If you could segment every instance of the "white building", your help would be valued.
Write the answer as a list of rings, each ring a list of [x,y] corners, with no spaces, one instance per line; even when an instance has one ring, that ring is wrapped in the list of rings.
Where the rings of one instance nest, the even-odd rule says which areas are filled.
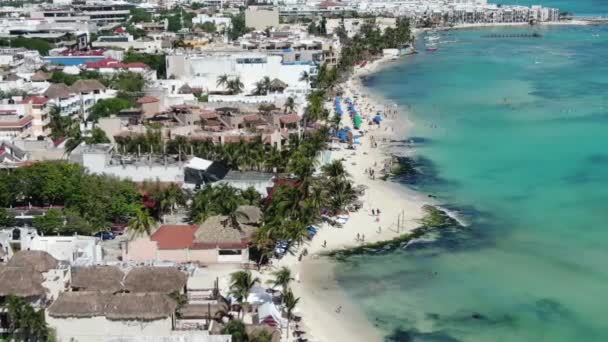
[[[266,77],[280,80],[288,85],[287,90],[310,90],[309,82],[301,79],[301,75],[305,72],[309,74],[315,74],[317,66],[310,62],[302,62],[284,63],[282,57],[258,52],[216,51],[210,51],[205,53],[195,54],[168,55],[166,59],[167,75],[187,82],[190,86],[212,91],[225,91],[226,87],[218,86],[217,81],[220,76],[239,77],[244,86],[244,94],[250,93],[255,87],[255,83]]]
[[[193,24],[197,24],[212,23],[217,27],[230,27],[231,25],[231,17],[211,16],[204,14],[199,14],[191,20]]]
[[[15,228],[0,231],[0,245],[6,255],[10,257],[17,251],[22,250],[43,251],[48,253],[59,261],[65,261],[72,265],[89,265],[102,263],[103,259],[102,250],[99,238],[87,236],[41,236],[32,228]]]

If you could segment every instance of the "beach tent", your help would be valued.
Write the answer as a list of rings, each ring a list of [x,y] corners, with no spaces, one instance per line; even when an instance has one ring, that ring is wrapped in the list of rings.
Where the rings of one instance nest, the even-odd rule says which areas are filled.
[[[361,116],[357,114],[354,118],[354,125],[355,129],[357,129],[361,126],[362,122],[362,120]]]
[[[260,322],[272,326],[276,326],[278,325],[283,328],[287,328],[287,320],[282,317],[280,312],[277,308],[271,301],[267,303],[263,304],[258,307],[258,316]]]
[[[382,118],[379,112],[378,115],[377,113],[373,120],[378,124],[382,121]]]
[[[259,286],[256,286],[252,287],[247,298],[247,302],[250,304],[255,305],[261,305],[267,303],[272,303],[272,295],[266,292],[266,291],[263,287]]]

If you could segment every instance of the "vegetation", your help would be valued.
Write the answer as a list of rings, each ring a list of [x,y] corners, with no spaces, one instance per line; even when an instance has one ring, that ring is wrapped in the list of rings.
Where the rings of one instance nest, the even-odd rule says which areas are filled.
[[[136,209],[141,206],[141,196],[132,182],[119,180],[108,176],[93,175],[89,174],[80,165],[63,162],[40,162],[30,166],[22,167],[9,172],[5,171],[0,172],[0,188],[3,192],[0,196],[0,207],[35,205],[39,206],[64,206],[63,215],[68,220],[62,228],[48,218],[38,223],[39,227],[55,233],[70,235],[74,233],[92,233],[109,228],[109,223],[124,223],[134,216]],[[88,222],[87,227],[80,228],[76,227],[76,222]],[[55,216],[56,212],[49,210]]]
[[[168,19],[168,31],[174,32],[178,32],[182,29],[188,29],[192,27],[192,19],[195,15],[193,13],[184,11],[182,7],[177,6],[169,11],[165,11],[161,13],[161,19]]]
[[[287,291],[290,282],[294,280],[291,271],[288,267],[283,266],[278,270],[272,273],[274,279],[267,281],[274,287],[281,287],[282,292],[284,295]]]
[[[166,78],[166,62],[164,54],[153,54],[143,53],[137,52],[133,50],[127,50],[124,56],[123,62],[128,63],[141,62],[147,64],[152,69],[156,70],[159,78]]]
[[[245,342],[249,341],[249,337],[246,332],[245,324],[240,320],[231,320],[222,328],[221,333],[223,334],[227,334],[232,336],[232,342]]]
[[[9,324],[8,330],[8,334],[12,341],[50,341],[54,340],[53,332],[46,323],[45,318],[44,309],[35,310],[32,306],[23,299],[9,294],[4,302],[3,306],[6,311]]]
[[[327,255],[338,259],[342,259],[349,256],[379,251],[389,251],[400,247],[415,239],[420,238],[426,234],[438,229],[461,228],[460,223],[448,215],[442,210],[436,207],[430,205],[426,205],[422,208],[426,215],[419,220],[420,226],[401,236],[395,239],[366,244],[362,246],[352,248],[343,250],[331,251]]]
[[[209,217],[217,215],[227,216],[230,224],[234,227],[239,228],[238,219],[241,218],[249,219],[245,214],[239,211],[238,207],[242,205],[251,204],[257,198],[262,196],[252,188],[243,191],[225,184],[214,186],[206,185],[194,195],[190,209],[189,218],[191,222],[201,223]]]
[[[133,217],[128,221],[129,232],[132,237],[139,237],[147,235],[150,235],[151,231],[155,224],[155,220],[153,218],[149,213],[147,209],[141,207],[136,209],[135,209]]]
[[[87,118],[88,121],[97,122],[101,118],[108,117],[112,115],[120,112],[121,110],[130,108],[134,106],[134,102],[128,99],[118,97],[114,98],[104,99],[99,100],[96,104],[91,107],[89,116]]]
[[[13,226],[15,222],[14,217],[10,215],[6,208],[0,208],[0,228],[12,227]]]
[[[373,19],[368,19],[361,27],[358,33],[352,38],[347,37],[343,25],[339,28],[337,33],[341,40],[342,45],[341,57],[338,68],[342,71],[346,71],[356,64],[379,54],[386,48],[400,48],[405,45],[410,43],[412,38],[409,19],[405,18],[398,18],[396,22],[396,28],[388,28],[382,33]]]
[[[36,50],[42,55],[48,55],[48,53],[54,46],[50,43],[45,40],[37,38],[15,37],[17,38],[0,39],[0,46],[5,47],[9,46],[15,48],[21,47],[32,50]]]
[[[256,284],[260,283],[260,279],[252,276],[251,272],[247,271],[238,271],[231,274],[230,277],[231,281],[230,286],[230,294],[235,298],[243,309],[247,304],[247,299],[249,294],[251,290]]]
[[[217,30],[217,28],[214,22],[206,22],[202,24],[198,24],[196,27],[200,29],[205,32],[210,33],[215,33]]]
[[[288,321],[286,334],[289,336],[289,324],[292,318],[292,315],[293,311],[298,303],[300,299],[301,298],[295,297],[295,296],[291,290],[292,289],[288,289],[284,294],[283,297],[283,301],[287,316]]]
[[[245,17],[244,12],[241,11],[238,15],[231,16],[231,26],[227,33],[230,40],[235,40],[247,33],[251,30],[247,28],[245,24]]]

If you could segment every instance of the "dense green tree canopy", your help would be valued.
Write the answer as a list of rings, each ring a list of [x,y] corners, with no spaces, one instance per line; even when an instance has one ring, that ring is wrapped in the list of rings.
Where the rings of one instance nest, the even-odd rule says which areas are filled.
[[[141,205],[141,196],[133,182],[123,181],[111,177],[88,174],[80,165],[63,162],[40,162],[30,166],[22,167],[10,172],[6,171],[0,172],[0,189],[6,189],[5,193],[0,198],[0,206],[4,207],[26,205],[46,206],[51,205],[65,206],[66,210],[64,214],[68,219],[68,224],[77,222],[78,216],[90,223],[92,229],[100,230],[108,227],[111,222],[127,222]],[[47,218],[43,228],[55,229],[53,223]]]

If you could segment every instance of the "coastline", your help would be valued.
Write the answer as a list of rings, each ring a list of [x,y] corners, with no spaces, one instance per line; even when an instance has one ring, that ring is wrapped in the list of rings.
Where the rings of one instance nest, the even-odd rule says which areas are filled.
[[[390,155],[387,149],[390,139],[396,136],[403,136],[412,125],[407,116],[400,108],[397,117],[384,120],[379,127],[367,124],[375,108],[380,109],[386,101],[363,86],[361,78],[377,72],[383,68],[391,65],[391,58],[381,58],[356,69],[346,82],[340,85],[344,88],[344,96],[353,98],[356,93],[359,97],[357,108],[368,117],[360,128],[367,131],[356,151],[344,149],[332,152],[332,159],[342,159],[354,185],[365,185],[367,189],[361,199],[363,206],[358,212],[350,213],[348,222],[340,229],[324,224],[313,240],[306,245],[309,255],[298,261],[297,255],[286,255],[277,266],[288,266],[299,281],[293,283],[293,291],[300,298],[299,313],[303,318],[301,325],[309,341],[383,341],[383,335],[337,283],[334,271],[337,262],[321,255],[329,251],[361,246],[357,239],[358,234],[365,235],[365,244],[394,239],[419,226],[417,220],[423,216],[422,205],[432,204],[429,198],[413,190],[379,178],[371,179],[364,170],[372,168],[379,170]],[[342,121],[343,126],[352,126],[351,118],[343,114]],[[371,215],[372,209],[381,209],[381,215],[377,218]],[[371,139],[373,135],[379,147],[372,148]]]
[[[363,233],[367,243],[393,239],[416,227],[416,219],[420,218],[422,204],[435,204],[423,195],[403,186],[387,181],[369,179],[363,171],[377,163],[382,163],[388,156],[387,145],[380,142],[383,137],[389,138],[399,134],[405,134],[413,124],[404,110],[400,107],[398,119],[383,121],[381,129],[370,128],[365,119],[362,129],[368,131],[357,151],[347,150],[332,152],[332,158],[345,158],[344,163],[355,185],[367,185],[368,189],[363,197],[364,207],[355,213],[351,213],[348,223],[342,228],[332,228],[324,224],[316,237],[304,247],[308,249],[309,255],[298,261],[297,254],[284,257],[277,266],[288,266],[299,281],[293,283],[294,293],[301,298],[297,313],[303,317],[301,325],[306,332],[305,337],[310,341],[382,341],[384,337],[382,333],[339,285],[335,275],[336,261],[321,255],[328,251],[360,246],[355,240],[356,234]],[[386,57],[368,63],[363,67],[357,67],[354,73],[341,85],[345,91],[345,96],[351,96],[355,93],[359,94],[359,101],[376,106],[386,102],[382,97],[363,85],[362,78],[377,72],[382,69],[403,61],[404,56],[396,61]],[[527,26],[527,23],[507,23],[503,24],[472,24],[440,29],[465,29]],[[388,229],[402,209],[407,211],[405,227],[398,231]],[[537,26],[574,25],[594,25],[584,21],[541,23]],[[382,218],[378,224],[370,214],[372,208],[382,208]],[[375,149],[369,148],[371,135],[375,136],[381,147]],[[352,125],[347,114],[342,117],[343,125]],[[395,128],[395,132],[382,131],[386,126]],[[412,30],[415,36],[428,30]],[[371,111],[363,108],[362,112],[369,115]],[[383,228],[381,233],[377,233],[379,224]],[[327,247],[323,247],[323,241],[327,241]]]

